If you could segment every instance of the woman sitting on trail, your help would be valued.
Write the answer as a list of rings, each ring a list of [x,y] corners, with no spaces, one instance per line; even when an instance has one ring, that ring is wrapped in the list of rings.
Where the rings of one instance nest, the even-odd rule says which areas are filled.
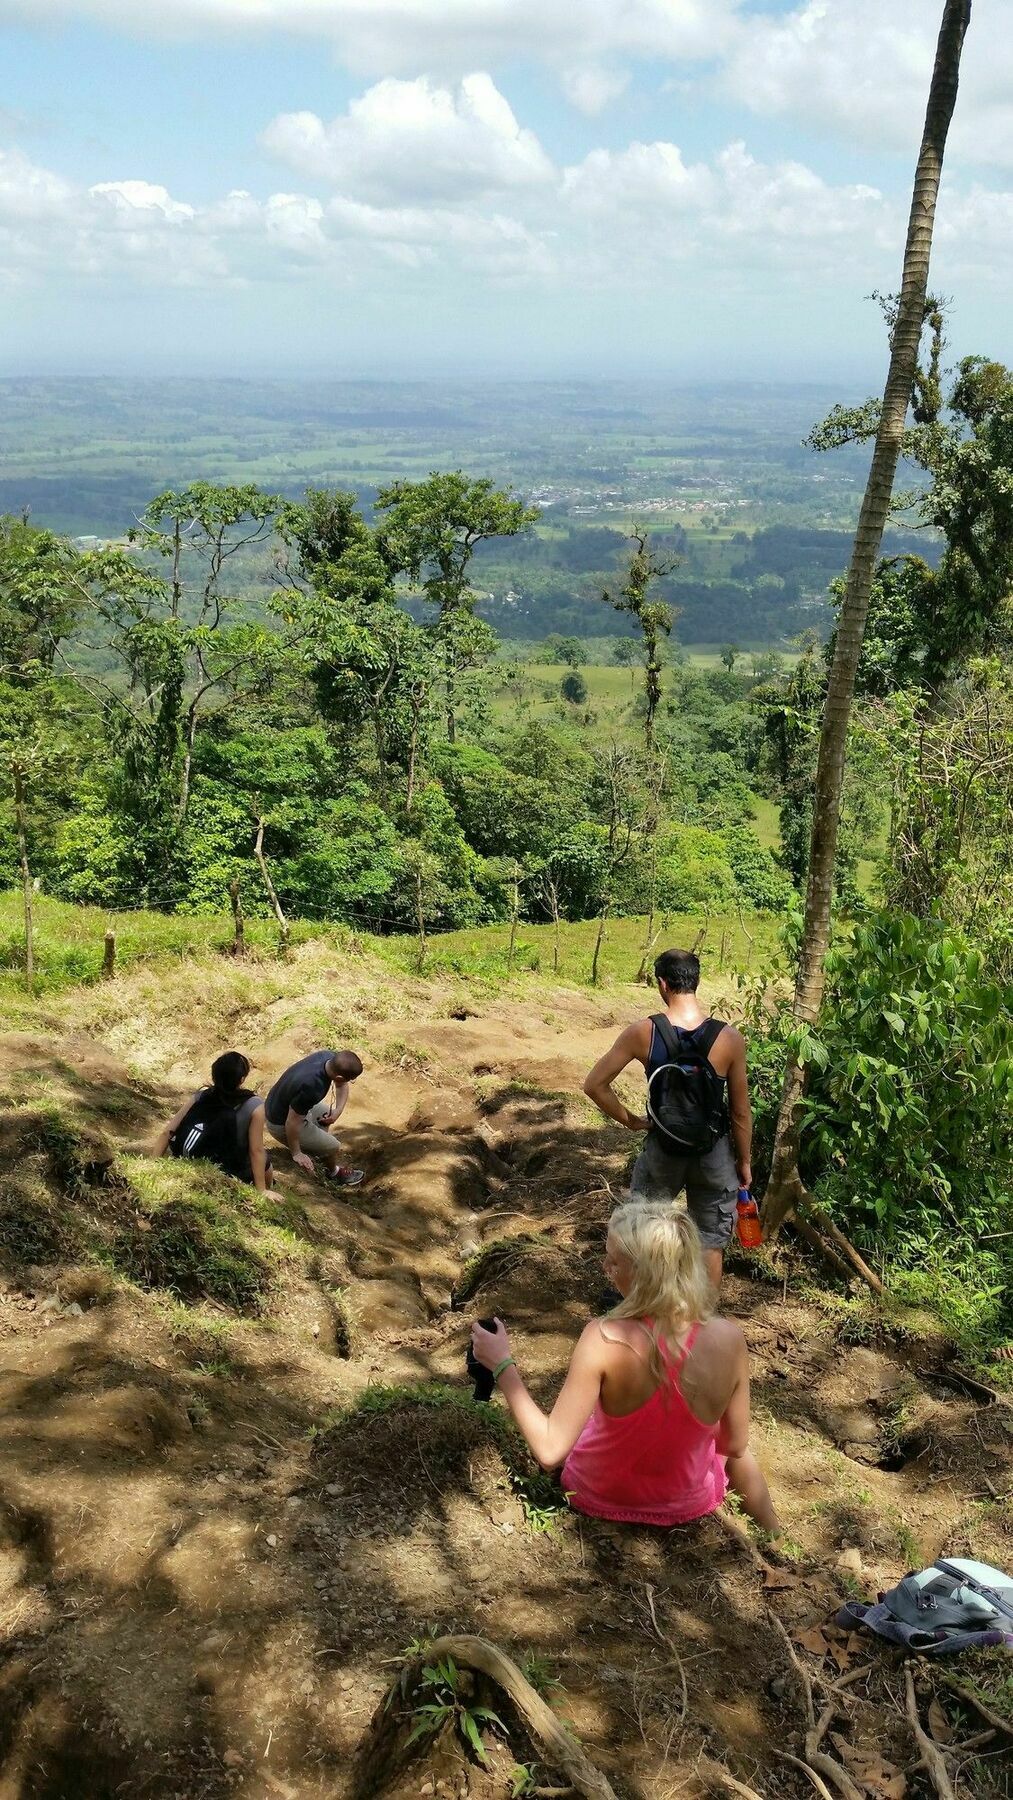
[[[229,1050],[211,1064],[211,1086],[196,1093],[163,1128],[153,1148],[153,1154],[209,1161],[239,1180],[254,1185],[261,1193],[271,1190],[272,1172],[264,1144],[264,1100],[242,1086],[252,1068],[248,1058],[241,1053]]]
[[[542,1468],[562,1468],[562,1485],[572,1507],[590,1516],[665,1526],[689,1522],[718,1508],[730,1484],[757,1525],[773,1535],[781,1531],[763,1474],[748,1447],[750,1408],[747,1346],[738,1324],[712,1315],[713,1292],[706,1273],[696,1225],[668,1203],[635,1200],[618,1208],[609,1223],[604,1270],[623,1298],[607,1317],[589,1322],[574,1351],[565,1381],[549,1416],[532,1399],[514,1363],[506,1329],[498,1319],[494,1331],[472,1326],[472,1345],[477,1360],[494,1373],[516,1423]]]

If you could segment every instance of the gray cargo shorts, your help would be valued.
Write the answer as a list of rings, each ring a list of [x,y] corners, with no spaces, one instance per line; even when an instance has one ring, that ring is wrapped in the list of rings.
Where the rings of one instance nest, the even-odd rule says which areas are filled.
[[[657,1133],[650,1131],[634,1166],[630,1180],[630,1198],[674,1202],[685,1188],[688,1213],[696,1224],[704,1250],[725,1250],[735,1226],[738,1178],[729,1136],[723,1136],[711,1150],[703,1156],[693,1157],[670,1153]]]
[[[311,1109],[300,1132],[299,1147],[303,1152],[313,1157],[328,1158],[340,1148],[340,1140],[325,1127],[318,1123],[319,1116],[329,1110],[326,1098]],[[270,1119],[266,1119],[268,1130],[278,1143],[288,1146],[284,1124],[276,1125]]]

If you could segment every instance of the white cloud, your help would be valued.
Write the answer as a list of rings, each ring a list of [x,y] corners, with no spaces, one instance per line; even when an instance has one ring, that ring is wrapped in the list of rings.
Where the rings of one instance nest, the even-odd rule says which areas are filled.
[[[663,220],[686,210],[700,209],[714,197],[714,176],[705,164],[687,166],[678,147],[668,142],[634,143],[620,153],[596,148],[580,163],[564,171],[563,194],[581,213],[639,218],[657,208]]]
[[[190,205],[173,200],[165,187],[140,180],[97,183],[88,190],[89,195],[100,202],[104,201],[114,210],[114,214],[122,223],[133,226],[140,222],[139,215],[157,215],[159,220],[169,224],[178,225],[191,221],[195,216],[194,208]]]
[[[624,92],[629,84],[630,76],[628,70],[585,64],[563,70],[562,79],[564,91],[571,104],[588,116],[596,116]]]
[[[734,239],[734,254],[767,257],[774,240],[780,240],[775,254],[783,260],[787,243],[795,261],[802,259],[808,247],[850,237],[870,243],[891,243],[896,231],[896,213],[877,190],[862,186],[832,186],[805,165],[790,160],[767,165],[753,158],[740,141],[730,144],[709,163],[686,164],[677,146],[668,142],[635,143],[619,153],[598,149],[564,174],[563,191],[578,213],[593,220],[598,230],[607,225],[606,248],[613,254],[617,239],[641,241],[649,258],[720,253]]]
[[[347,112],[327,124],[311,111],[278,115],[261,135],[264,146],[301,175],[326,182],[374,202],[452,200],[546,184],[553,179],[553,167],[533,132],[520,128],[510,106],[487,73],[466,75],[455,93],[422,77],[410,82],[386,78],[352,101]]]
[[[504,58],[536,57],[560,67],[605,63],[618,56],[706,59],[719,51],[740,0],[445,0],[171,0],[169,5],[155,6],[135,0],[0,0],[0,17],[36,25],[81,20],[146,37],[198,36],[203,40],[215,29],[249,36],[270,31],[330,40],[343,60],[360,73],[415,73],[421,68],[457,73]]]
[[[920,139],[940,17],[940,5],[921,0],[805,0],[794,12],[745,15],[739,19],[717,85],[736,101],[761,114],[790,116],[822,132],[834,128],[867,148],[914,151]],[[976,0],[962,58],[960,85],[947,156],[1003,166],[1013,166],[1013,45],[1008,0]]]
[[[37,219],[58,215],[68,202],[74,191],[70,184],[51,172],[33,165],[21,151],[14,149],[8,151],[0,150],[0,222]]]
[[[212,286],[313,279],[369,293],[379,271],[393,264],[454,278],[463,271],[489,284],[551,284],[579,305],[582,293],[662,284],[682,266],[703,289],[750,282],[758,292],[846,285],[856,294],[897,279],[907,199],[864,184],[832,183],[799,159],[759,160],[738,140],[707,159],[688,160],[673,141],[633,142],[620,149],[599,148],[557,171],[487,75],[471,75],[454,91],[423,80],[378,82],[328,126],[311,114],[283,115],[266,135],[307,180],[262,198],[238,187],[210,202],[195,203],[138,174],[77,186],[16,150],[0,151],[0,267],[6,281],[93,281]],[[975,290],[1001,287],[1013,262],[1013,196],[948,179],[940,202],[934,281],[972,271]]]

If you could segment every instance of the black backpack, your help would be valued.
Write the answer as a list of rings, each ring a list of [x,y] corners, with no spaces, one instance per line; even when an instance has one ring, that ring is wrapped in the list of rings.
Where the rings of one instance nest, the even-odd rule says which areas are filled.
[[[707,1054],[725,1024],[709,1018],[691,1032],[672,1025],[665,1014],[657,1014],[651,1020],[670,1058],[650,1075],[648,1082],[647,1114],[665,1141],[664,1148],[674,1154],[701,1156],[710,1151],[729,1128],[724,1079],[711,1065]]]
[[[248,1145],[249,1121],[259,1097],[242,1089],[228,1099],[211,1087],[198,1094],[169,1139],[169,1150],[174,1157],[210,1161],[224,1172],[248,1183],[252,1177]]]

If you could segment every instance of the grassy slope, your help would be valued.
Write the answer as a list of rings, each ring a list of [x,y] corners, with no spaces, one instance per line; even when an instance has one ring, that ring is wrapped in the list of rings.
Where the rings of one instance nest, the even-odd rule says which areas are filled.
[[[16,1025],[30,1017],[37,998],[101,978],[105,933],[111,925],[116,935],[117,968],[121,971],[139,966],[168,970],[187,960],[226,955],[233,939],[231,917],[193,918],[146,912],[112,914],[98,908],[78,907],[37,895],[34,908],[36,980],[30,991],[18,969],[23,957],[21,895],[14,890],[0,896],[0,997],[0,1024]],[[704,932],[702,951],[717,973],[729,977],[770,965],[777,955],[777,920],[765,915],[743,917],[661,914],[658,920],[667,943],[694,944]],[[425,968],[500,980],[507,967],[509,925],[497,924],[445,933],[430,938]],[[330,947],[375,955],[385,966],[406,971],[417,969],[418,945],[412,936],[378,938],[343,925],[304,921],[292,926],[293,944],[317,940]],[[646,942],[646,918],[620,918],[609,921],[601,959],[601,979],[606,984],[634,980]],[[583,921],[560,926],[558,976],[563,983],[588,983],[597,922]],[[521,924],[515,948],[515,970],[553,974],[555,932],[552,926]],[[277,947],[277,929],[270,920],[247,920],[247,939],[256,954],[271,955]]]

